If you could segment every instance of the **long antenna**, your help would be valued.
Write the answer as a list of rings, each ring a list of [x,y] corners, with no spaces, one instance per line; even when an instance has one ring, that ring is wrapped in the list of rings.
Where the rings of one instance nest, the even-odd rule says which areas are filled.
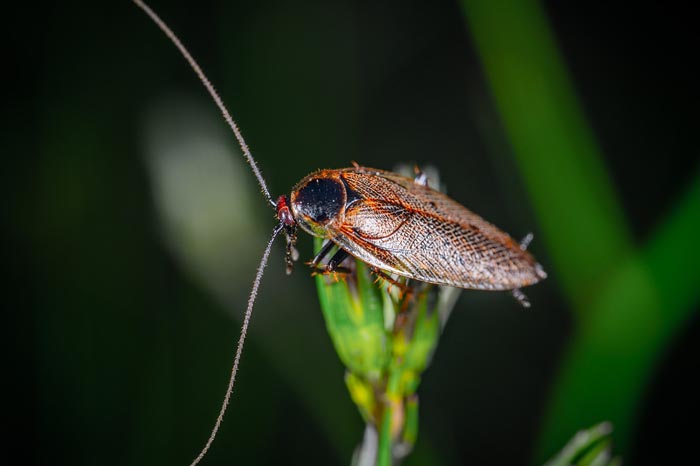
[[[240,335],[237,345],[235,356],[226,392],[218,415],[209,437],[205,445],[199,454],[193,461],[190,466],[195,466],[201,461],[208,451],[216,436],[220,427],[232,393],[243,348],[254,304],[263,273],[266,266],[273,242],[278,234],[284,228],[284,224],[280,224],[275,229],[266,247],[257,270],[249,298],[247,308],[244,317]]]
[[[218,107],[227,123],[233,132],[247,161],[254,173],[262,192],[270,204],[277,206],[270,194],[263,177],[239,129],[217,92],[196,61],[175,34],[155,12],[141,0],[132,0],[135,4],[147,14],[179,50],[196,74]],[[216,437],[231,398],[240,361],[254,305],[264,270],[267,264],[272,245],[277,236],[284,228],[284,224],[280,223],[275,229],[265,249],[257,270],[249,297],[245,313],[228,384],[216,421],[204,446],[190,466],[195,466],[204,458]]]
[[[196,74],[212,98],[222,114],[225,120],[233,132],[247,161],[254,173],[262,192],[270,204],[277,206],[272,198],[260,171],[237,125],[231,116],[222,100],[213,86],[196,61],[189,52],[176,35],[162,19],[146,4],[140,0],[133,0],[134,3],[147,14],[179,50]]]

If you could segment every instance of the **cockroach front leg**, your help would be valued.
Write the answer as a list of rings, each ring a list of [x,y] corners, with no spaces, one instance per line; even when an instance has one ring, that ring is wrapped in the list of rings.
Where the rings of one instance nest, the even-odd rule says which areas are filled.
[[[286,269],[287,276],[292,273],[293,267],[294,262],[299,259],[299,253],[295,246],[297,238],[295,226],[285,226],[286,240],[286,251],[285,255]]]
[[[330,253],[335,246],[335,245],[332,241],[328,240],[322,247],[319,252],[309,264],[314,269],[313,274],[319,273],[324,274],[333,274],[337,273],[344,274],[350,273],[350,268],[342,267],[340,265],[345,259],[349,257],[349,253],[341,248],[331,257],[327,264],[323,265],[322,262]]]
[[[310,263],[308,263],[312,268],[317,269],[321,268],[320,265],[322,261],[326,258],[335,245],[332,241],[326,240],[323,244],[320,250]]]
[[[343,261],[349,257],[349,253],[343,249],[339,249],[331,258],[328,262],[323,269],[323,273],[330,274],[339,274],[343,275],[348,274],[352,271],[347,267],[341,267],[340,265]]]

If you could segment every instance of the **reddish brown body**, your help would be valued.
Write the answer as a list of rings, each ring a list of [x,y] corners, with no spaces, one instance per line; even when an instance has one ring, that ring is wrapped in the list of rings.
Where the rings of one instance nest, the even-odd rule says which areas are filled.
[[[445,195],[424,184],[391,172],[356,166],[352,168],[317,171],[302,179],[292,191],[289,201],[283,196],[278,203],[278,215],[281,221],[285,218],[313,235],[328,239],[353,256],[378,269],[410,278],[435,284],[474,289],[503,290],[515,289],[535,283],[546,277],[546,273],[530,254],[507,234]]]

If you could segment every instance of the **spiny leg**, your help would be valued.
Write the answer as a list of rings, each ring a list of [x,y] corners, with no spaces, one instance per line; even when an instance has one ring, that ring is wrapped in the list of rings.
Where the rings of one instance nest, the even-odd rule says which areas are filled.
[[[319,265],[325,257],[327,257],[335,245],[332,241],[326,240],[323,244],[320,250],[311,262],[307,263],[313,268],[316,269],[320,268]]]
[[[526,295],[522,292],[520,288],[516,288],[511,291],[511,292],[513,296],[523,307],[528,308],[530,307],[530,303]]]
[[[295,245],[297,239],[296,230],[296,226],[285,226],[284,228],[286,235],[286,251],[285,255],[286,269],[286,274],[289,275],[292,273],[294,262],[298,260],[299,256],[299,253]]]
[[[333,255],[326,265],[322,265],[322,261],[329,255],[335,245],[332,241],[328,240],[322,247],[319,252],[309,264],[314,269],[312,273],[314,275],[318,273],[325,274],[337,274],[335,273],[345,274],[349,273],[351,269],[344,267],[340,267],[340,265],[345,259],[349,257],[349,253],[341,248]]]
[[[344,268],[340,267],[340,265],[345,259],[349,257],[349,253],[345,250],[341,248],[332,256],[328,263],[325,267],[326,272],[332,273],[333,272],[339,272],[343,273]]]
[[[399,289],[402,296],[406,296],[410,295],[413,291],[413,287],[406,283],[403,283],[393,277],[385,271],[376,267],[371,266],[370,268],[371,272],[377,276],[377,280],[384,280],[388,282],[390,286],[395,286]]]

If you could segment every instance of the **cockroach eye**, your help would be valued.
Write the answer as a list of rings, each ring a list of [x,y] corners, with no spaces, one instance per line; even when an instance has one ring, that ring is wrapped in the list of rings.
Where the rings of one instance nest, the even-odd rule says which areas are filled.
[[[343,208],[345,203],[346,197],[345,189],[341,181],[327,178],[314,178],[296,192],[292,199],[293,206],[293,210],[297,216],[301,214],[308,220],[318,224],[324,224],[338,216]]]

